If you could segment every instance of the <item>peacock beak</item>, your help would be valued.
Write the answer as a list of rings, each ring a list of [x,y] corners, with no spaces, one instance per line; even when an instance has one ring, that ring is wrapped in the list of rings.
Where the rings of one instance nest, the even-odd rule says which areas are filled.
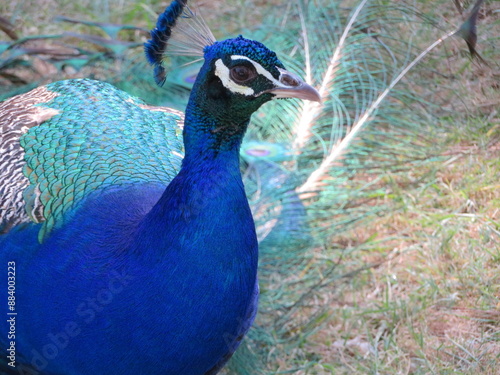
[[[278,69],[280,72],[279,82],[279,86],[265,91],[274,94],[278,98],[295,98],[312,101],[321,102],[321,97],[319,93],[315,88],[310,85],[306,83],[297,76],[283,69],[279,68]]]

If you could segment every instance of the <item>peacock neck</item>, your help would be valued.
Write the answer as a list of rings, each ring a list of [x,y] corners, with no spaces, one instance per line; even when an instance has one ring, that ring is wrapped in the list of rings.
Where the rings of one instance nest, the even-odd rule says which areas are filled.
[[[159,248],[159,255],[165,249],[178,249],[183,253],[182,257],[187,261],[190,255],[196,258],[203,257],[212,259],[216,262],[226,263],[228,258],[239,259],[236,263],[230,262],[240,268],[245,263],[250,269],[256,269],[257,261],[257,243],[254,223],[245,193],[239,166],[239,149],[248,121],[241,124],[229,124],[218,122],[215,116],[208,116],[197,106],[188,106],[183,134],[185,143],[185,156],[180,172],[169,184],[158,202],[146,216],[141,224],[137,243],[150,249]],[[234,130],[226,135],[218,134],[229,127]]]
[[[236,119],[229,118],[212,113],[202,106],[190,103],[186,109],[185,122],[183,131],[183,135],[185,151],[185,157],[183,163],[183,168],[189,168],[194,164],[202,167],[204,163],[218,162],[220,164],[226,164],[232,168],[239,168],[239,152],[243,136],[247,128],[250,118]]]

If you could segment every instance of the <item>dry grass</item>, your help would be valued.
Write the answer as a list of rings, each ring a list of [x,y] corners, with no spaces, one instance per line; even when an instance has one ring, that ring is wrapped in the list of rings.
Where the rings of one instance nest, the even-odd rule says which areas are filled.
[[[400,212],[375,222],[360,230],[364,239],[373,235],[392,237],[399,232],[399,238],[386,243],[387,253],[376,252],[365,255],[361,261],[372,264],[384,259],[383,264],[357,277],[342,288],[342,293],[331,297],[331,320],[308,343],[307,351],[315,353],[321,358],[315,368],[301,373],[316,374],[444,374],[450,373],[471,374],[497,374],[500,352],[500,159],[499,142],[487,142],[484,147],[462,140],[459,145],[449,145],[449,161],[437,169],[434,182],[402,193],[407,206]],[[462,135],[475,129],[467,128]],[[360,238],[357,233],[352,233],[352,237]]]

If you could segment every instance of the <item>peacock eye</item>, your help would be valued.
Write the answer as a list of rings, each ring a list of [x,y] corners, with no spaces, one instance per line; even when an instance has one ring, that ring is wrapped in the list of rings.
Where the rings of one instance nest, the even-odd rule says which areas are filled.
[[[243,83],[255,77],[256,74],[255,71],[246,66],[242,65],[238,65],[231,68],[230,73],[231,79],[237,83]]]

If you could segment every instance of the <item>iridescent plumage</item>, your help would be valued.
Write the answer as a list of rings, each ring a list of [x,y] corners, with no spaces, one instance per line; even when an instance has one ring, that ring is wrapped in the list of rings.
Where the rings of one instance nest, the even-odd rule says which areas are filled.
[[[215,374],[221,369],[237,348],[256,316],[258,295],[257,267],[258,249],[255,227],[240,173],[239,150],[251,116],[260,106],[276,97],[289,97],[319,99],[314,89],[286,71],[276,55],[261,43],[241,37],[215,42],[211,34],[190,44],[199,49],[202,40],[204,62],[196,79],[184,115],[168,108],[151,107],[108,84],[89,80],[71,80],[54,83],[4,102],[1,110],[9,115],[0,122],[4,130],[2,142],[9,147],[0,159],[0,169],[9,176],[1,191],[6,211],[1,217],[0,261],[15,261],[19,273],[30,277],[20,278],[16,312],[29,318],[18,322],[19,337],[16,342],[20,363],[47,374],[86,374],[95,373],[129,375],[143,374]],[[184,4],[175,0],[162,16],[146,47],[148,58],[155,66],[156,81],[164,75],[161,59],[178,18],[187,11]],[[137,352],[145,359],[137,362]],[[182,128],[183,144],[178,137]]]

